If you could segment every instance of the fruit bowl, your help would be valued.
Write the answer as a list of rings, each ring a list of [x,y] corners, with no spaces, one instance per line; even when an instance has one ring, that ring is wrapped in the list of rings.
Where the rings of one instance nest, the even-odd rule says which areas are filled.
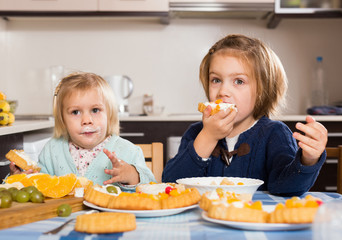
[[[201,195],[208,191],[212,191],[218,188],[220,188],[226,191],[234,192],[238,194],[250,194],[251,199],[258,188],[260,186],[265,182],[258,179],[247,178],[231,177],[194,177],[192,178],[184,178],[176,180],[177,183],[185,185],[186,188],[193,188],[193,187],[197,188]],[[220,185],[223,179],[227,180],[233,185]]]

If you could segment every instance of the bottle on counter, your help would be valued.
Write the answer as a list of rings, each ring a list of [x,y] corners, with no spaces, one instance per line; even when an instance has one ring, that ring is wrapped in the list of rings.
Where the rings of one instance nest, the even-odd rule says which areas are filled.
[[[324,106],[328,105],[328,98],[327,89],[327,82],[325,78],[325,75],[323,65],[323,57],[319,56],[316,59],[316,65],[314,71],[313,79],[311,87],[311,106],[313,107],[320,106]]]

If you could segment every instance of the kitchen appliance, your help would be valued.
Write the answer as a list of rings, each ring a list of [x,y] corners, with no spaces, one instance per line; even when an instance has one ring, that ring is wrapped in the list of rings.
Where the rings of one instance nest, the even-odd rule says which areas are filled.
[[[128,76],[122,75],[113,75],[111,76],[104,77],[104,78],[109,84],[113,90],[115,95],[118,107],[118,111],[120,116],[128,116],[129,114],[128,99],[131,95],[133,92],[133,82]]]

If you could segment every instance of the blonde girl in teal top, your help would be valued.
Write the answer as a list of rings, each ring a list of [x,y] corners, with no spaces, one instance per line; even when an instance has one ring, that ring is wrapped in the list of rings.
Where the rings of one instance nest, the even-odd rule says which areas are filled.
[[[137,184],[144,183],[148,183],[155,180],[154,176],[145,163],[145,159],[141,149],[132,143],[119,137],[119,125],[118,114],[114,94],[108,83],[101,77],[92,73],[74,73],[62,79],[55,91],[54,98],[54,115],[55,121],[54,136],[44,147],[39,157],[39,165],[41,168],[41,172],[59,176],[70,173],[74,173],[79,176],[83,176],[98,184],[103,185],[114,183],[118,184],[121,188],[130,190],[134,189]],[[11,170],[13,173],[17,171],[12,164]]]

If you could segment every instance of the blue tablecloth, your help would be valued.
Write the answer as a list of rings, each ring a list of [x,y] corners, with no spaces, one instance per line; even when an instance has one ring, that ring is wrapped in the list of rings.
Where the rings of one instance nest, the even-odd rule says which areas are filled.
[[[71,223],[66,227],[57,235],[43,235],[42,233],[58,226],[70,218],[84,213],[84,211],[73,213],[69,218],[62,218],[58,217],[3,230],[0,231],[0,239],[18,239],[22,240],[39,239],[58,239],[62,240],[75,239],[155,239],[162,240],[173,239],[181,240],[184,239],[188,240],[192,239],[196,240],[203,239],[239,239],[268,240],[266,239],[286,240],[290,239],[311,240],[313,235],[311,229],[298,230],[292,231],[247,231],[235,229],[205,221],[201,216],[201,210],[197,208],[176,215],[152,218],[137,218],[137,226],[136,230],[128,232],[115,234],[87,234],[74,231],[74,223]],[[256,192],[252,201],[260,200],[266,205],[274,205],[279,202],[285,202],[286,198],[281,197],[268,194],[264,192]],[[342,195],[335,193],[310,192],[300,197],[303,197],[308,194],[321,198],[325,203],[335,199],[342,200]]]

